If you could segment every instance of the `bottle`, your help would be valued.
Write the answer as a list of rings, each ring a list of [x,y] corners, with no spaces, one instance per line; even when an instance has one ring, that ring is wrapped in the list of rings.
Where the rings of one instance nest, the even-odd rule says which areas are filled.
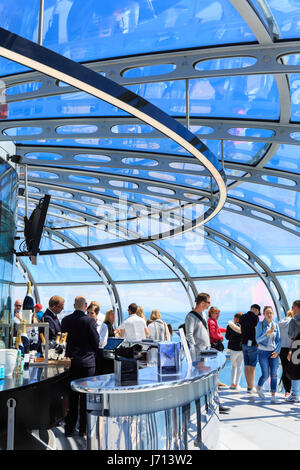
[[[45,354],[46,342],[45,337],[43,333],[40,333],[41,343],[42,355],[45,359]]]
[[[22,362],[21,364],[22,360],[21,351],[19,348],[17,352],[17,357],[16,362],[15,371],[14,371],[16,375],[20,375],[22,371]]]
[[[27,292],[23,302],[22,310],[28,310],[33,311],[34,309],[34,305],[35,303],[33,298],[31,294],[31,282],[27,282]]]
[[[28,369],[29,365],[30,344],[29,338],[28,337],[26,327],[26,323],[24,319],[22,322],[22,330],[21,337],[23,346],[24,368],[24,369]]]
[[[58,360],[60,355],[62,351],[62,348],[60,344],[62,340],[62,333],[60,332],[58,332],[56,340],[55,349],[52,359],[56,358],[57,361]],[[55,356],[56,354],[56,357]]]
[[[66,342],[68,334],[66,331],[64,334],[63,332],[61,338],[60,343],[60,347],[57,356],[57,360],[61,360],[65,358],[66,344]]]
[[[21,332],[21,328],[19,326],[18,330],[15,345],[17,350],[21,352],[20,353],[22,356],[24,352],[24,348],[22,340]]]

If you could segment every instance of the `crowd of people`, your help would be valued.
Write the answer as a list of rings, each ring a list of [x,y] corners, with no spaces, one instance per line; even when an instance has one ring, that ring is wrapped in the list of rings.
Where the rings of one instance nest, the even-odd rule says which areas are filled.
[[[172,333],[171,326],[162,320],[160,311],[156,309],[151,312],[150,318],[146,320],[143,308],[134,303],[130,304],[128,308],[128,316],[119,327],[115,327],[115,312],[112,308],[104,314],[100,312],[100,304],[96,301],[87,302],[85,296],[76,296],[74,303],[74,312],[63,317],[60,322],[58,315],[64,310],[65,299],[55,294],[49,300],[47,309],[43,312],[41,303],[35,304],[31,323],[46,322],[49,326],[49,342],[50,346],[55,343],[58,333],[68,332],[66,351],[66,357],[71,358],[70,375],[70,382],[79,378],[88,377],[104,373],[113,372],[112,365],[108,364],[103,354],[103,349],[106,345],[109,337],[119,337],[131,341],[141,341],[147,338],[157,341],[170,341]],[[86,435],[86,403],[84,394],[79,395],[70,388],[69,405],[69,410],[65,420],[65,434],[68,438],[74,434],[79,412],[79,435]],[[14,331],[22,321],[22,300],[16,300],[14,306]]]
[[[219,351],[224,351],[223,341],[227,338],[231,364],[231,389],[237,391],[241,390],[240,383],[243,366],[247,387],[247,393],[252,394],[257,393],[261,399],[265,399],[264,384],[270,378],[271,403],[279,402],[275,396],[277,388],[277,375],[280,357],[282,368],[282,383],[285,390],[285,399],[290,402],[300,402],[300,374],[295,380],[289,376],[288,369],[291,362],[292,344],[295,340],[300,340],[300,300],[295,300],[286,317],[275,323],[273,309],[269,306],[263,307],[263,321],[258,321],[261,310],[259,304],[253,304],[247,313],[236,313],[228,323],[227,328],[221,328],[218,324],[220,309],[210,305],[210,294],[200,292],[197,296],[194,308],[186,315],[184,326],[186,338],[192,357],[197,357],[204,349],[213,348]],[[103,373],[104,356],[103,351],[109,337],[119,337],[131,341],[141,341],[148,338],[158,341],[170,341],[172,337],[172,326],[162,320],[160,311],[156,309],[151,312],[150,318],[146,320],[143,308],[132,302],[128,307],[128,317],[116,328],[115,323],[115,312],[112,308],[104,314],[100,312],[100,304],[96,301],[87,302],[84,296],[76,296],[74,303],[74,312],[63,317],[60,323],[58,316],[64,309],[65,299],[56,295],[50,298],[45,313],[39,303],[34,306],[33,322],[47,322],[49,326],[49,342],[54,341],[59,332],[68,332],[66,351],[66,356],[71,358],[70,381]],[[80,395],[70,390],[69,410],[65,420],[65,433],[67,437],[74,433],[78,417],[78,408],[79,402],[79,435],[86,434],[86,406],[84,394]],[[15,326],[22,320],[22,302],[17,299],[15,303],[14,320]],[[255,371],[258,362],[260,366],[261,374],[255,388]],[[225,407],[220,407],[220,411],[226,411]],[[219,382],[219,387],[227,386]]]
[[[292,346],[294,341],[300,340],[300,300],[294,300],[292,308],[282,320],[275,322],[273,309],[270,305],[263,308],[263,319],[259,322],[259,316],[262,308],[257,304],[253,304],[247,313],[236,313],[228,323],[227,328],[219,328],[218,321],[220,310],[216,307],[209,307],[208,312],[208,318],[207,323],[203,312],[210,304],[210,298],[208,294],[203,293],[198,295],[195,308],[187,315],[185,323],[187,334],[187,339],[191,350],[195,352],[209,346],[220,351],[224,350],[224,339],[223,332],[228,342],[227,347],[230,355],[231,369],[231,390],[241,391],[240,383],[244,364],[244,373],[247,384],[247,393],[252,394],[257,393],[261,399],[265,400],[264,385],[266,381],[270,380],[271,403],[278,403],[276,396],[278,381],[279,358],[282,368],[281,380],[285,393],[285,399],[290,402],[300,402],[300,359],[299,363],[299,379],[291,379],[289,368],[291,362]],[[255,373],[257,364],[260,365],[261,373],[255,388]],[[219,381],[219,387],[226,386]]]

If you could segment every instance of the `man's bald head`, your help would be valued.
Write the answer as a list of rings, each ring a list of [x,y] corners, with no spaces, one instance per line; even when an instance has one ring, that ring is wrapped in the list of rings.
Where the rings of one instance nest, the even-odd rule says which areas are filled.
[[[74,304],[74,306],[76,310],[80,310],[84,312],[86,311],[87,307],[87,301],[85,297],[81,296],[77,296],[75,299]]]

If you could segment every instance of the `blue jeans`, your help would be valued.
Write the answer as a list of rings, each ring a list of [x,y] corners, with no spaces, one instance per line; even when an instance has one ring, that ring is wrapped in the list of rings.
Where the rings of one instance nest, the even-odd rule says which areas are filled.
[[[292,380],[291,383],[292,383],[291,386],[291,394],[294,396],[298,396],[299,398],[300,394],[300,380]]]
[[[262,373],[262,374],[258,382],[258,386],[262,387],[265,381],[271,376],[271,392],[276,392],[277,384],[277,372],[279,364],[279,355],[275,358],[271,358],[272,351],[268,351],[258,350],[258,358]]]
[[[256,367],[257,362],[257,358],[258,352],[257,346],[249,346],[245,344],[242,344],[242,348],[244,360],[244,365],[247,366]]]

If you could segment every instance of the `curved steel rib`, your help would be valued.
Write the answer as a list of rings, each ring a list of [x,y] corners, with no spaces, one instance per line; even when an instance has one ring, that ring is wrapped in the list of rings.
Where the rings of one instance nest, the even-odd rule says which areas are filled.
[[[216,182],[219,192],[219,197],[206,212],[183,227],[178,227],[175,231],[160,233],[158,238],[165,238],[191,229],[204,224],[214,217],[222,208],[226,200],[226,175],[220,163],[212,152],[193,134],[189,130],[158,108],[137,95],[109,79],[69,59],[10,32],[0,27],[0,55],[8,59],[19,63],[62,81],[115,106],[145,122],[174,141],[200,161],[208,170]],[[157,236],[149,238],[157,240]]]

